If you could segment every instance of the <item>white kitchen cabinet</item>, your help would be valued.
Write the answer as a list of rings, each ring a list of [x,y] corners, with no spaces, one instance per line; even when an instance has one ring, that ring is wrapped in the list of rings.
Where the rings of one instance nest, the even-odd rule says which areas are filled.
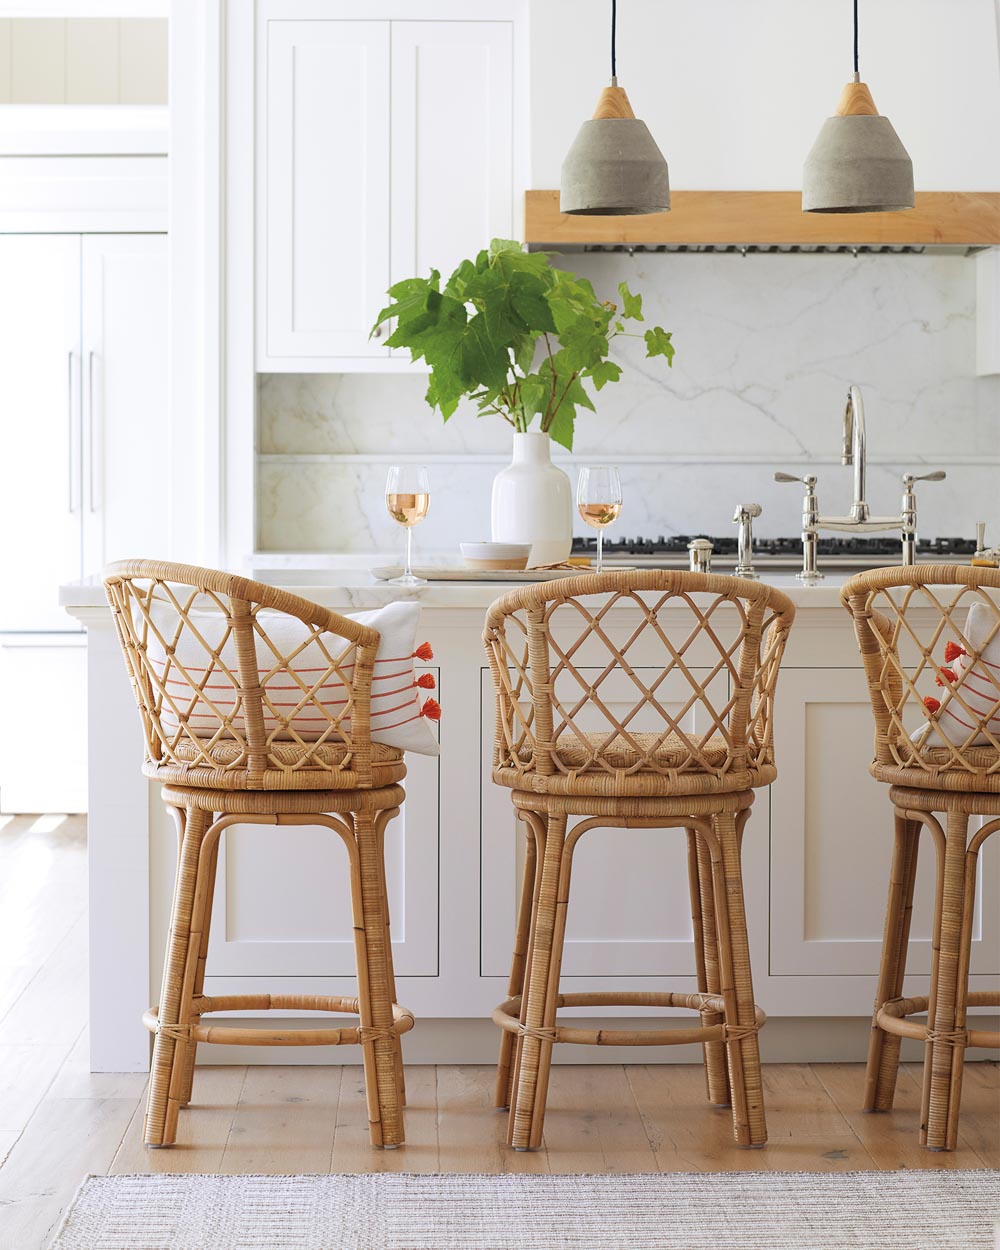
[[[165,235],[0,235],[0,541],[5,585],[0,604],[0,804],[7,811],[86,811],[85,741],[86,659],[81,636],[58,602],[58,585],[99,571],[110,560],[130,556],[161,556],[166,552],[167,490],[164,473],[167,420],[167,243]],[[64,745],[57,770],[36,746],[41,738],[52,739],[54,724]]]
[[[388,348],[368,335],[389,283],[390,91],[390,25],[385,22],[347,21],[273,21],[268,24],[263,102],[265,134],[264,248],[260,310],[262,325],[261,357],[286,361],[286,368],[301,368],[301,358],[388,357]]]
[[[3,555],[4,590],[0,597],[0,632],[69,631],[75,627],[58,604],[58,584],[80,576],[82,569],[82,519],[80,362],[80,236],[0,235],[0,545]]]
[[[262,22],[257,64],[258,104],[266,139],[259,174],[257,371],[337,371],[409,368],[408,352],[393,358],[382,333],[370,339],[369,332],[391,282],[435,267],[447,274],[463,256],[480,250],[494,235],[510,237],[513,219],[512,148],[512,23],[508,21],[406,21],[296,20],[286,5]]]
[[[860,1058],[879,964],[892,820],[886,788],[868,778],[873,724],[850,624],[830,584],[789,590],[800,607],[776,694],[777,783],[757,793],[743,845],[744,882],[756,999],[771,1018],[854,1018]],[[421,1052],[429,1062],[484,1061],[478,1026],[506,994],[524,833],[515,825],[509,792],[490,780],[494,719],[493,688],[482,647],[483,616],[498,587],[457,582],[425,590],[421,633],[433,645],[442,712],[440,759],[408,756],[405,815],[387,833],[387,862],[399,999],[416,1013],[419,1024],[448,1019],[453,1023]],[[93,988],[92,1051],[99,1071],[142,1070],[148,1063],[148,1039],[138,1020],[157,990],[176,862],[175,833],[156,792],[139,774],[140,730],[112,622],[95,588],[71,591],[72,609],[88,627],[92,689],[102,692],[91,704]],[[352,995],[353,957],[343,855],[335,838],[314,830],[241,828],[227,835],[218,888],[207,982],[209,993],[314,993]],[[592,830],[579,843],[573,877],[563,977],[567,989],[681,991],[695,988],[684,833],[672,830]],[[973,989],[988,989],[998,970],[999,847],[989,839],[981,854],[980,906],[973,938]],[[333,609],[350,611],[377,606],[394,592],[361,574],[306,576],[300,585],[286,572],[280,583]],[[934,852],[926,841],[907,992],[927,993],[928,887]],[[803,1062],[834,1056],[812,1037],[795,1055]],[[355,1050],[304,1055],[305,1062],[356,1062]],[[607,627],[622,640],[632,627],[623,607]],[[286,1062],[273,1052],[231,1056],[241,1062]],[[713,664],[708,650],[689,659],[703,673]],[[633,659],[640,671],[655,663],[650,649]],[[629,700],[629,691],[608,685],[607,695]]]
[[[416,21],[391,23],[392,84],[391,97],[392,150],[391,271],[393,282],[437,269],[445,279],[463,258],[475,256],[494,237],[512,237],[512,122],[513,116],[512,23],[497,21]]]
[[[208,967],[213,978],[252,977],[274,978],[322,977],[355,977],[355,949],[347,854],[339,835],[321,826],[282,826],[277,834],[274,826],[246,825],[226,830],[220,854]],[[399,816],[388,824],[385,837],[386,876],[392,928],[394,968],[398,977],[436,977],[438,965],[439,758],[407,755],[406,798]]]
[[[68,631],[74,627],[57,602],[58,585],[99,570],[107,561],[127,555],[160,554],[164,549],[166,505],[160,474],[166,437],[166,391],[167,243],[164,235],[0,235],[0,524],[6,592],[0,599],[0,633]]]
[[[84,573],[97,573],[109,561],[130,557],[161,557],[165,554],[168,504],[163,469],[168,442],[167,387],[168,244],[166,235],[85,235],[82,240],[81,390],[84,436],[82,460],[85,500],[83,563]]]
[[[782,671],[776,703],[775,746],[781,777],[771,789],[770,977],[869,976],[878,967],[893,837],[893,813],[887,787],[867,774],[873,753],[873,720],[862,669],[790,668]],[[996,906],[982,907],[982,897],[995,898],[1000,879],[1000,857],[995,840],[988,840],[980,856],[979,901],[972,942],[971,973],[995,975],[1000,969],[1000,926]],[[929,832],[921,837],[907,972],[923,976],[930,972],[935,852]]]

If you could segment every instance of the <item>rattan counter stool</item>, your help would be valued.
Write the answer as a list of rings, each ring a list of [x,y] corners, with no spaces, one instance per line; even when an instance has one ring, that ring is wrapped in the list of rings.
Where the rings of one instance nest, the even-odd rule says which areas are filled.
[[[509,1108],[508,1143],[520,1151],[540,1146],[553,1044],[650,1045],[703,1043],[709,1101],[732,1106],[735,1140],[746,1147],[764,1145],[766,1134],[757,1033],[765,1018],[754,1002],[741,873],[741,840],[755,790],[775,778],[772,729],[773,691],[794,608],[787,596],[759,583],[724,576],[662,571],[620,571],[539,584],[507,594],[489,608],[484,638],[497,695],[493,782],[511,789],[514,807],[526,830],[526,854],[508,998],[492,1017],[503,1030],[495,1099],[498,1108]],[[574,850],[583,833],[596,827],[686,829],[698,993],[559,993],[559,982]],[[557,1008],[625,1006],[680,1008],[700,1013],[697,1027],[664,1029],[583,1029],[558,1022]],[[629,690],[623,701],[607,685],[624,675]]]
[[[143,1021],[155,1035],[144,1129],[146,1146],[166,1146],[175,1142],[179,1109],[189,1103],[198,1042],[255,1045],[361,1045],[363,1055],[371,1143],[385,1148],[402,1144],[404,1092],[400,1035],[413,1026],[413,1015],[396,1004],[383,854],[384,830],[403,800],[403,752],[372,742],[370,735],[371,683],[379,632],[284,591],[223,572],[160,562],[132,561],[109,566],[104,581],[142,721],[146,776],[163,781],[163,798],[175,820],[179,843],[177,873],[159,1004],[147,1012]],[[204,986],[219,839],[225,828],[247,824],[320,825],[339,836],[346,848],[350,874],[358,981],[358,998],[269,995],[207,997]],[[205,1015],[220,1011],[276,1009],[347,1013],[360,1023],[337,1028],[265,1029],[202,1022]]]
[[[956,1148],[965,1048],[1000,1046],[1000,1033],[968,1028],[967,1007],[1000,1006],[1000,994],[968,991],[978,853],[986,838],[1000,827],[1000,570],[956,565],[921,565],[876,570],[853,577],[843,588],[841,599],[853,616],[875,718],[875,756],[869,772],[890,787],[895,830],[883,944],[866,1073],[864,1110],[885,1112],[893,1104],[902,1036],[925,1041],[920,1143],[936,1151]],[[936,895],[929,997],[902,997],[920,831],[929,830],[936,850]],[[979,828],[970,828],[971,816],[989,817]],[[927,1025],[907,1018],[927,1012]]]

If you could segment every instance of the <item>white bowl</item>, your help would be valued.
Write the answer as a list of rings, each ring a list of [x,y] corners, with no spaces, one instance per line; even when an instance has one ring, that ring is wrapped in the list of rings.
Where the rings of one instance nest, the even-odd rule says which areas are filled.
[[[522,570],[527,567],[532,545],[500,542],[465,542],[460,544],[461,553],[466,564],[471,568],[501,570]]]

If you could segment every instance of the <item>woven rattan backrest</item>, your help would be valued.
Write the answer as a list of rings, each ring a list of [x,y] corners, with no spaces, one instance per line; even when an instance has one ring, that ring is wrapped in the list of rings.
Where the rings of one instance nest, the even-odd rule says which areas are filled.
[[[379,641],[378,631],[284,591],[228,573],[163,562],[126,561],[108,567],[104,582],[142,719],[147,760],[151,765],[215,771],[211,784],[253,787],[265,775],[290,774],[312,769],[349,769],[363,781],[371,775],[370,696],[373,665]],[[291,625],[296,642],[286,655],[271,638],[281,625]],[[294,667],[295,659],[307,652],[308,666]]]
[[[720,777],[773,761],[773,698],[780,660],[795,611],[790,599],[769,586],[730,577],[650,570],[587,575],[539,584],[507,594],[489,608],[484,637],[496,690],[495,766],[519,774],[518,783],[530,788],[530,776],[603,772],[610,777],[647,772],[656,774],[707,773]]]
[[[975,778],[1000,773],[1000,674],[994,651],[1000,641],[1000,570],[959,565],[920,565],[872,570],[849,579],[840,595],[853,617],[875,719],[875,763],[886,766],[919,770],[927,774],[968,773],[970,790],[976,790]],[[967,635],[968,609],[979,604],[978,646]]]

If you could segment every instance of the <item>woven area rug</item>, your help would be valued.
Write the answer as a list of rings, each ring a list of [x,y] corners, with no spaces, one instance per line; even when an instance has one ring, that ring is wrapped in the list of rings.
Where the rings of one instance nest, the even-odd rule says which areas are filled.
[[[295,1176],[143,1175],[87,1178],[51,1250],[509,1250],[809,1250],[994,1250],[994,1223],[1000,1219],[1000,1172],[989,1170],[830,1173],[742,1173],[551,1176],[414,1175],[404,1174]]]

